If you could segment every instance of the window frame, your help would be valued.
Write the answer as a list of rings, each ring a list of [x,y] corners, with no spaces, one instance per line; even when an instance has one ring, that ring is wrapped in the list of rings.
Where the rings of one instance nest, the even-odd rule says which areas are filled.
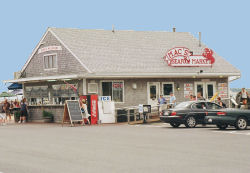
[[[212,102],[209,102],[207,103],[208,109],[214,110],[218,110],[216,109],[211,109],[209,106],[209,104],[211,104],[215,105],[219,107],[218,109],[222,109],[223,107],[216,103]]]
[[[43,67],[45,71],[46,69],[46,71],[58,69],[58,64],[57,53],[54,53],[50,54],[44,54],[43,57]],[[46,68],[45,61],[45,57],[48,57],[48,68]],[[52,63],[52,65],[51,63],[52,67],[50,68],[49,69],[50,56],[52,56],[52,61],[51,59]],[[53,67],[54,60],[53,62],[53,56],[55,56],[55,67]]]
[[[172,84],[173,90],[172,88],[173,95],[174,93],[174,82],[162,82],[162,93],[163,97],[170,97],[170,95],[164,95],[164,84]]]
[[[113,102],[113,84],[115,82],[122,82],[123,86],[123,90],[122,94],[123,94],[122,102],[116,102],[114,101],[116,103],[124,103],[125,97],[125,87],[124,82],[125,84],[124,80],[101,80],[100,83],[101,90],[99,91],[101,91],[101,95],[103,96],[103,92],[102,83],[105,82],[112,82],[112,94],[111,98]]]
[[[206,109],[209,109],[206,107],[208,107],[206,103],[207,102],[196,102],[192,104],[191,107],[192,110],[206,110],[202,108],[200,109],[195,108],[197,107],[194,108],[195,105],[200,104],[204,104]]]
[[[33,104],[29,103],[31,105],[50,105],[50,97],[51,99],[49,85],[43,84],[45,85],[36,85],[26,86],[24,87],[24,91],[26,96],[29,101],[32,99],[34,99],[37,101]],[[40,92],[39,91],[40,95],[35,95],[29,94],[29,95],[28,97],[27,92],[27,88],[31,88],[31,90],[29,91],[28,92],[32,93],[30,92],[34,92],[34,88],[36,87],[40,88],[36,91],[38,91],[42,89],[42,87],[45,87],[47,91],[47,97],[42,97],[44,96],[42,95],[41,94],[41,90]],[[48,99],[48,102],[46,103],[44,103],[44,99],[48,98],[46,99]],[[37,100],[41,100],[42,102],[41,104],[37,102],[39,101]]]

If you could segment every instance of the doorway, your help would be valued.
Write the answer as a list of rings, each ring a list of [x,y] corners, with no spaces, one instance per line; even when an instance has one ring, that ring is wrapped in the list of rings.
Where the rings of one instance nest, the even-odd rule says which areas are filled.
[[[158,99],[160,96],[160,82],[148,82],[147,85],[148,104],[154,106],[158,104]]]
[[[214,95],[216,92],[215,88],[216,84],[216,82],[195,82],[195,94],[197,97],[197,93],[200,92],[202,96],[206,99],[211,99]]]

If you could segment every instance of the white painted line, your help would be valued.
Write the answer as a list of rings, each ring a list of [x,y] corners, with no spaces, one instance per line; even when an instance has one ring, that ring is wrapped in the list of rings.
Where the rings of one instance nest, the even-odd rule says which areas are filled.
[[[162,125],[157,126],[159,125],[133,125],[136,127],[140,127],[153,128],[159,128],[166,127],[168,126]]]
[[[246,133],[235,131],[226,132],[228,131],[213,131],[216,133],[221,133],[228,134],[241,135],[245,135],[250,136],[250,133]]]

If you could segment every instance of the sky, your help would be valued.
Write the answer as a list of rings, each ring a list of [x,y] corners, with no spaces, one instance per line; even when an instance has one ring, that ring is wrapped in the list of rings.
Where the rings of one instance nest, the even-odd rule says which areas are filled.
[[[249,71],[250,73],[250,55],[247,54],[250,47],[250,1],[246,0],[229,1],[223,0],[211,0],[207,1],[195,0],[129,0],[122,1],[116,0],[104,0],[106,1],[91,0],[87,1],[81,0],[41,0],[43,1],[27,0],[18,1],[10,0],[6,1],[0,0],[0,57],[1,61],[0,74],[0,92],[5,91],[10,84],[3,84],[3,80],[13,79],[13,73],[21,69],[29,57],[48,27],[70,28],[93,29],[102,29],[111,30],[113,24],[116,30],[161,31],[171,31],[174,26],[177,32],[189,32],[198,38],[198,32],[202,32],[202,42],[212,49],[218,54],[223,57],[241,71],[241,78],[232,82],[229,87],[235,88],[239,88],[243,87],[250,88]]]

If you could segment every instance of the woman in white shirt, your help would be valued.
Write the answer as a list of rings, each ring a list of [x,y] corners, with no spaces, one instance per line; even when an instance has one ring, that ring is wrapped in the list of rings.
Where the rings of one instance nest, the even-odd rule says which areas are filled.
[[[81,111],[83,116],[83,124],[85,120],[89,122],[87,123],[90,124],[90,123],[89,119],[90,115],[88,112],[86,101],[84,98],[82,101],[81,107]]]
[[[247,103],[248,95],[248,92],[244,89],[246,88],[242,88],[241,94],[241,98],[244,105],[248,104]]]

